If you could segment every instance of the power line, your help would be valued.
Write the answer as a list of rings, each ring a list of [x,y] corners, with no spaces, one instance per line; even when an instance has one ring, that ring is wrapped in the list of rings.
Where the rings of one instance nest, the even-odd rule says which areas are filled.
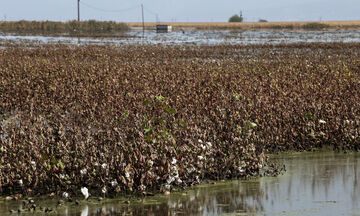
[[[158,13],[154,12],[151,10],[142,6],[143,5],[135,5],[135,6],[123,9],[111,10],[97,7],[87,3],[82,2],[84,1],[77,0],[78,2],[78,21],[80,18],[80,4],[94,10],[104,12],[117,13],[129,11],[141,8],[143,12],[144,10],[150,14],[156,16],[156,21],[159,22],[159,17]]]
[[[134,6],[129,8],[116,10],[112,10],[104,9],[94,6],[91,5],[83,2],[81,0],[80,2],[81,4],[85,6],[94,10],[105,12],[107,12],[116,13],[129,11],[140,8],[142,6],[138,5]]]
[[[114,10],[110,10],[97,7],[87,3],[85,3],[82,1],[78,0],[78,20],[79,18],[79,4],[83,5],[94,10],[101,11],[101,12],[105,12],[116,13],[129,11],[141,8],[142,6],[143,5],[137,5],[129,8]],[[142,9],[142,10],[148,12],[148,13],[156,16],[156,21],[159,22],[159,17],[158,13],[154,12],[151,10],[144,7]]]
[[[144,7],[144,10],[148,12],[153,15],[158,15],[158,13],[156,13]]]
[[[149,13],[153,15],[155,15],[156,19],[156,22],[160,22],[158,13],[152,11],[144,7],[144,10]]]

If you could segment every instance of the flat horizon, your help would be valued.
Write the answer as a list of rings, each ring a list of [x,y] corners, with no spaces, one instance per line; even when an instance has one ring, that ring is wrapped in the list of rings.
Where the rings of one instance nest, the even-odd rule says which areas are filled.
[[[196,23],[221,23],[234,24],[255,23],[303,23],[316,22],[320,23],[329,22],[329,23],[334,22],[338,22],[336,23],[343,22],[343,23],[350,22],[360,22],[360,18],[359,20],[322,20],[320,21],[316,20],[296,21],[290,21],[292,20],[286,21],[268,21],[264,22],[254,21],[232,22],[222,21],[161,21],[157,22],[151,21],[145,21],[145,23]],[[54,22],[65,22],[76,21],[76,19],[62,21],[60,20],[38,20],[24,19],[20,19],[18,20],[0,20],[0,22],[15,22],[24,21],[47,22],[45,21]],[[114,22],[123,23],[138,24],[143,22],[124,21],[106,20],[86,19],[88,20],[80,20],[82,21],[88,21],[93,20],[101,22]]]

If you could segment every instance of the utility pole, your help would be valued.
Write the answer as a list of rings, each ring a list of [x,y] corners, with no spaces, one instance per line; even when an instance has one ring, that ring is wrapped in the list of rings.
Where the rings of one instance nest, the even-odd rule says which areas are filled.
[[[80,0],[76,0],[78,1],[77,8],[78,6],[78,22],[80,22]]]
[[[143,4],[141,4],[142,12],[142,18],[143,32],[143,37],[144,35],[145,30],[144,17],[144,11]]]

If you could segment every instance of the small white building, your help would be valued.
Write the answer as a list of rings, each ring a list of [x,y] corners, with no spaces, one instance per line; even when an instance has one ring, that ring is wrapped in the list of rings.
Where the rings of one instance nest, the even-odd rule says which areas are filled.
[[[172,32],[172,26],[170,25],[156,25],[156,32],[159,33],[165,33]]]

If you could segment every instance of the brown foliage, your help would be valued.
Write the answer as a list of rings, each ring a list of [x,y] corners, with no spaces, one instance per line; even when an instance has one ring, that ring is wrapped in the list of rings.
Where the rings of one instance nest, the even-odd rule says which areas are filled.
[[[0,32],[7,33],[38,35],[39,34],[48,35],[52,35],[65,34],[73,36],[80,36],[85,35],[89,36],[96,35],[98,36],[103,35],[108,36],[123,32],[129,30],[129,28],[126,24],[109,21],[98,21],[94,20],[82,21],[74,21],[76,20],[65,22],[43,21],[30,21],[22,20],[20,21],[12,21],[6,22],[4,21],[0,22]]]
[[[360,77],[359,44],[295,44],[291,45],[184,46],[126,46],[122,48],[88,46],[75,49],[60,45],[52,47],[28,49],[12,48],[0,50],[0,189],[0,193],[25,192],[29,189],[42,193],[66,191],[77,192],[82,185],[98,191],[107,186],[109,192],[125,192],[167,188],[174,185],[183,186],[194,184],[203,179],[237,178],[257,175],[264,163],[264,152],[273,152],[281,150],[309,150],[331,144],[337,149],[348,149],[359,150],[360,100]]]

